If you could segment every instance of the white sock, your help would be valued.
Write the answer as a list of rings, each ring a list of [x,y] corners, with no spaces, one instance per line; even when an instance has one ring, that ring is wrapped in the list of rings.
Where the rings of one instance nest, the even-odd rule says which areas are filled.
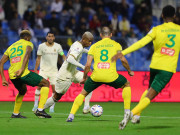
[[[50,109],[54,108],[55,104],[55,102],[50,108]]]
[[[34,106],[38,106],[40,93],[40,90],[36,89],[35,92],[35,97]]]
[[[44,109],[46,109],[53,105],[55,103],[52,97],[48,98],[44,106]]]
[[[84,108],[85,110],[88,106],[89,109],[90,105],[90,101],[92,94],[92,92],[90,93],[85,97]]]
[[[14,115],[18,115],[20,113],[13,113]]]
[[[135,115],[133,116],[137,119],[140,119],[140,116],[139,115]]]
[[[55,107],[55,101],[54,104],[49,108],[52,109]],[[52,97],[53,97],[55,93],[52,93]]]
[[[38,109],[39,111],[43,111],[43,109],[39,108]]]
[[[70,118],[74,119],[74,114],[69,114],[68,118]]]
[[[130,109],[126,109],[125,108],[124,113],[130,112]]]

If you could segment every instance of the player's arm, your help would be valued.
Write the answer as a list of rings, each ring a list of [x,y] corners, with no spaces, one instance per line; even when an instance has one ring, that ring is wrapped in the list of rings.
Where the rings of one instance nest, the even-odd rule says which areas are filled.
[[[18,77],[19,76],[24,72],[26,64],[27,64],[31,54],[32,48],[31,46],[27,46],[25,56],[24,55],[23,63],[21,69],[19,69],[19,70],[15,72],[15,76]]]
[[[6,55],[3,55],[0,61],[0,73],[2,80],[2,85],[4,86],[8,86],[8,83],[5,77],[4,72],[4,65],[9,59],[10,58]]]
[[[74,65],[83,69],[83,71],[85,66],[80,63],[77,61],[76,60],[75,56],[74,56],[71,54],[70,53],[67,59],[67,63],[68,62]]]
[[[88,53],[89,50],[84,48],[83,51],[84,53]]]
[[[93,56],[92,55],[88,55],[87,57],[87,61],[85,67],[84,73],[83,80],[80,81],[80,84],[84,84],[88,76],[88,72],[92,69],[90,69],[93,59]]]
[[[90,70],[91,65],[93,60],[93,56],[92,55],[88,55],[87,57],[87,61],[85,67],[83,79],[86,79],[87,77],[87,75]]]
[[[139,49],[143,47],[153,40],[153,38],[151,36],[147,35],[146,36],[137,42],[132,45],[126,49],[121,52],[123,53],[121,54],[126,55]]]
[[[66,57],[63,53],[62,57],[65,62],[66,58]]]
[[[120,59],[121,60],[122,64],[126,69],[127,70],[129,75],[131,76],[135,75],[134,74],[133,70],[132,72],[128,63],[128,62],[124,56],[121,52],[122,51],[118,51],[116,55],[113,57],[112,56],[112,60],[111,58],[112,62],[118,59]]]
[[[36,62],[34,70],[35,73],[38,73],[38,71],[37,71],[40,64],[41,56],[42,55],[37,55]]]

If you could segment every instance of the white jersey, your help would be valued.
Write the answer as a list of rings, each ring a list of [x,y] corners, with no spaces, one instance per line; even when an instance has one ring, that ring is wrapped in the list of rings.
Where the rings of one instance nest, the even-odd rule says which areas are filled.
[[[37,55],[40,55],[41,56],[40,65],[40,71],[49,72],[56,72],[58,71],[57,67],[58,55],[63,52],[63,50],[60,44],[54,42],[53,46],[47,46],[45,42],[41,44],[40,44],[38,48]]]
[[[58,79],[63,80],[72,79],[77,72],[76,68],[78,67],[68,62],[66,61],[68,60],[65,60],[62,65],[58,73],[57,78]],[[70,54],[71,55],[75,58],[77,62],[79,62],[82,56],[82,53],[85,53],[83,52],[87,53],[87,50],[85,49],[83,49],[83,47],[81,43],[77,41],[73,43],[70,48],[68,52],[67,58]]]

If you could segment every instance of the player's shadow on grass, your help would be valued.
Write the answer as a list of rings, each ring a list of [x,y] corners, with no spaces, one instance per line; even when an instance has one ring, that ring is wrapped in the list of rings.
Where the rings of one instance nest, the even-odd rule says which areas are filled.
[[[137,129],[142,129],[140,130],[144,129],[147,130],[150,129],[148,130],[155,129],[161,129],[165,128],[163,129],[170,128],[174,128],[176,126],[146,126],[142,127],[138,127]]]

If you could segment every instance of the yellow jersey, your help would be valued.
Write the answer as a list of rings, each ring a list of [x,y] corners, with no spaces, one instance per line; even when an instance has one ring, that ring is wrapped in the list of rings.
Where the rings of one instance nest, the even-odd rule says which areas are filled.
[[[171,72],[175,73],[176,71],[179,54],[180,48],[180,26],[171,22],[169,22],[155,27],[143,38],[142,39],[123,51],[121,52],[125,55],[134,51],[144,46],[151,41],[153,41],[154,48],[154,52],[152,58],[150,66],[150,68],[162,70]]]
[[[88,54],[88,55],[92,55],[94,59],[93,71],[91,75],[91,79],[96,82],[111,82],[117,79],[118,78],[118,74],[116,70],[116,62],[111,62],[111,58],[116,54],[117,54],[117,51],[121,51],[122,49],[121,45],[113,40],[112,40],[109,38],[104,38],[91,46],[89,51]]]
[[[21,39],[11,45],[5,52],[4,55],[7,55],[9,58],[10,62],[10,66],[8,70],[9,75],[10,79],[14,79],[17,78],[13,76],[15,75],[14,73],[22,67],[23,61],[26,51],[26,47],[28,46],[32,47],[33,50],[33,44],[29,41],[23,40],[25,39]],[[25,69],[22,75],[20,76],[22,77],[26,75],[30,72],[28,69],[28,62],[25,67]]]

